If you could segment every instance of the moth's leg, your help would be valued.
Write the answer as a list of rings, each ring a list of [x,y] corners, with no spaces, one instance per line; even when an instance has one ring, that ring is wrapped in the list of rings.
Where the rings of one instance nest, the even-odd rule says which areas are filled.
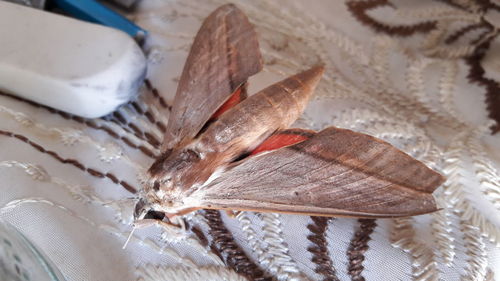
[[[184,219],[183,220],[181,216],[173,216],[175,217],[170,217],[169,220],[171,225],[176,225],[176,226],[181,228],[184,231],[186,231],[186,225]]]
[[[185,231],[186,229],[185,223],[183,219],[177,216],[171,219],[170,218],[168,222],[162,220],[152,219],[145,219],[139,220],[135,222],[135,227],[138,228],[142,228],[152,226],[158,226],[163,227],[163,228],[168,230],[172,230],[172,228],[176,228],[177,230],[181,229],[179,230]]]
[[[186,232],[186,227],[184,222],[185,221],[180,218],[179,218],[175,221],[179,223],[178,224],[174,224],[170,222],[166,222],[161,220],[155,219],[145,219],[135,220],[133,228],[128,237],[123,247],[124,250],[126,247],[133,235],[134,231],[138,228],[143,228],[153,226],[158,226],[162,227],[165,231],[173,235],[178,235]]]
[[[237,216],[242,212],[240,211],[230,210],[226,210],[226,214],[231,218],[236,218],[236,216]]]

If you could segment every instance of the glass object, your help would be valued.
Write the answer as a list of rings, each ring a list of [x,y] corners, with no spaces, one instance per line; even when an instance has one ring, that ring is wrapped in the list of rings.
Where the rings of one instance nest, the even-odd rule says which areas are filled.
[[[36,247],[20,232],[10,224],[0,219],[0,281],[65,281],[62,275],[48,258]]]

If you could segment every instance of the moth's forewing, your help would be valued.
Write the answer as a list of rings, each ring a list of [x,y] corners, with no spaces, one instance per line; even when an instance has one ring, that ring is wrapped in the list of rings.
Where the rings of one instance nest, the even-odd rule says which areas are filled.
[[[444,181],[442,176],[388,143],[367,135],[348,130],[331,127],[318,133],[313,137],[298,144],[250,157],[235,164],[210,184],[194,194],[202,208],[267,211],[329,216],[388,217],[411,216],[436,211],[436,205],[431,193]]]
[[[255,31],[245,15],[231,3],[220,7],[206,18],[196,36],[182,73],[177,90],[162,146],[162,150],[170,149],[186,139],[192,139],[220,106],[229,98],[231,94],[251,76],[262,69],[262,60]]]

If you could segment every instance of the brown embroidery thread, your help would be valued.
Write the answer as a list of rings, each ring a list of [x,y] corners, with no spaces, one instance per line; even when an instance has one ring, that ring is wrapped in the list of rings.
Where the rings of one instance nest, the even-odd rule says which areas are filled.
[[[127,132],[134,135],[138,138],[149,143],[151,145],[156,148],[159,148],[160,141],[156,139],[153,135],[147,132],[142,131],[137,125],[125,119],[122,115],[117,112],[113,112],[112,116],[107,116],[100,118],[114,123]]]
[[[208,239],[200,228],[196,226],[192,226],[190,230],[195,234],[199,241],[200,241],[201,245],[205,247],[209,245],[209,243]]]
[[[92,120],[72,115],[49,107],[44,106],[22,98],[5,93],[0,92],[0,96],[1,95],[23,102],[37,108],[42,108],[67,120],[71,120],[81,124],[83,124],[93,129],[100,130],[106,132],[107,134],[115,139],[120,140],[128,146],[132,148],[140,150],[142,153],[151,158],[156,158],[157,156],[156,154],[146,147],[142,145],[137,145],[133,143],[130,139],[125,136],[121,136],[116,132],[109,127],[95,124]]]
[[[239,246],[235,242],[231,232],[226,228],[218,210],[204,210],[204,217],[206,218],[209,228],[209,232],[213,239],[211,245],[212,250],[214,250],[220,253],[220,257],[232,268],[238,273],[242,274],[251,280],[268,281],[274,280],[273,278],[265,276],[265,273],[253,262],[249,258]]]
[[[386,0],[375,0],[369,1],[363,0],[365,1],[348,1],[346,4],[348,9],[357,20],[364,24],[373,28],[378,32],[386,33],[392,35],[405,36],[409,36],[421,32],[425,33],[433,30],[436,26],[436,21],[429,21],[418,23],[411,25],[390,25],[377,21],[367,14],[367,11],[376,8],[385,6],[394,7],[393,4]]]
[[[464,58],[466,62],[470,67],[468,76],[469,80],[485,87],[486,89],[486,108],[488,112],[488,116],[497,123],[491,127],[492,135],[500,131],[500,86],[499,82],[485,77],[485,71],[481,64],[487,51],[490,47],[491,42],[497,35],[496,33],[487,38],[485,37],[493,32],[494,26],[485,19],[484,15],[489,9],[500,10],[500,7],[489,1],[475,1],[472,6],[447,0],[441,0],[447,4],[460,9],[465,12],[481,16],[481,22],[465,26],[447,37],[444,41],[445,44],[451,44],[469,32],[481,28],[487,29],[482,32],[474,39],[470,41],[470,45],[475,47],[474,52],[469,56]],[[373,0],[371,1],[351,1],[347,2],[348,9],[357,20],[379,32],[383,32],[390,35],[397,36],[409,36],[419,32],[428,32],[436,28],[437,22],[433,21],[422,22],[418,24],[402,26],[392,26],[378,21],[367,14],[367,11],[378,7],[389,6],[395,8],[394,5],[387,0]]]
[[[128,104],[134,109],[134,111],[141,115],[146,117],[149,122],[158,128],[161,132],[165,132],[166,128],[166,124],[165,124],[159,120],[157,120],[154,116],[152,112],[147,109],[145,109],[141,108],[139,104],[135,101],[133,101]]]
[[[365,279],[361,274],[364,269],[362,264],[365,259],[364,253],[369,249],[368,243],[371,239],[370,236],[377,225],[375,219],[359,219],[359,229],[355,233],[351,241],[347,254],[349,261],[348,269],[348,273],[353,281],[364,281]]]
[[[170,111],[171,109],[171,107],[164,99],[159,93],[157,89],[152,86],[151,82],[147,79],[145,79],[145,84],[148,89],[162,107]]]
[[[483,22],[480,23],[468,25],[459,29],[455,32],[447,37],[444,42],[447,44],[451,44],[456,41],[467,33],[475,30],[480,28],[487,27]]]
[[[328,243],[326,239],[326,232],[330,218],[325,217],[311,216],[313,223],[308,225],[307,227],[313,234],[306,236],[314,245],[310,246],[307,250],[313,254],[312,260],[316,265],[315,272],[323,276],[323,281],[337,281],[339,280],[336,273],[333,263],[329,255],[328,247]]]
[[[132,193],[136,193],[137,189],[132,186],[123,180],[119,180],[116,176],[110,173],[102,173],[97,170],[92,168],[88,168],[78,161],[74,159],[69,159],[61,157],[60,155],[53,151],[45,149],[44,147],[32,141],[28,138],[22,135],[7,131],[0,130],[0,134],[5,136],[17,139],[31,146],[42,153],[49,155],[64,164],[69,164],[95,177],[102,178],[107,178],[113,182],[113,183],[118,184],[125,188],[128,191]]]
[[[467,77],[471,81],[483,86],[486,88],[486,102],[488,113],[490,118],[496,121],[496,124],[492,126],[491,130],[493,134],[494,134],[500,131],[500,86],[498,82],[492,79],[485,77],[485,71],[481,64],[481,62],[484,58],[490,46],[493,37],[478,45],[475,49],[473,53],[469,57],[465,58],[465,62],[469,65],[469,73]]]

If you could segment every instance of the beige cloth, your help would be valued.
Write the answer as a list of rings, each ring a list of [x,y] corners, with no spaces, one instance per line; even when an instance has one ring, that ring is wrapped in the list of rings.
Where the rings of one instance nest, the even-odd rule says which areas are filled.
[[[371,134],[386,140],[443,173],[449,179],[435,194],[442,211],[433,214],[404,219],[377,220],[362,263],[364,270],[352,267],[360,258],[348,254],[349,245],[362,245],[353,234],[359,231],[360,223],[355,219],[341,218],[329,221],[325,230],[315,229],[322,225],[305,216],[245,213],[234,219],[222,215],[225,225],[237,243],[263,272],[280,280],[323,280],[328,273],[315,272],[314,251],[314,231],[327,242],[328,255],[339,279],[346,280],[359,273],[368,280],[494,280],[500,276],[500,175],[500,135],[491,136],[488,129],[492,124],[485,109],[485,87],[467,80],[469,69],[464,60],[468,50],[459,53],[435,38],[438,31],[421,32],[411,36],[394,36],[361,24],[342,2],[321,0],[305,1],[235,1],[256,27],[265,61],[265,70],[251,79],[249,92],[253,93],[271,83],[320,62],[326,65],[325,76],[306,112],[295,126],[318,129],[333,125]],[[149,114],[140,113],[131,105],[118,109],[118,114],[126,119],[125,125],[118,116],[92,120],[74,120],[8,97],[0,96],[0,129],[22,135],[65,158],[76,159],[85,166],[83,170],[60,161],[16,137],[0,136],[0,216],[19,228],[47,253],[69,280],[223,280],[245,280],[218,256],[203,245],[198,236],[154,228],[136,230],[125,251],[122,246],[131,229],[133,201],[123,185],[113,183],[111,177],[99,178],[91,175],[94,170],[109,173],[137,188],[153,160],[130,144],[158,153],[133,127],[161,139],[158,123],[166,123],[168,112],[145,86],[136,105]],[[167,101],[171,101],[191,42],[202,20],[223,1],[183,1],[143,0],[131,18],[152,34],[145,47],[149,57],[149,79]],[[394,24],[412,24],[428,17],[439,23],[439,29],[456,28],[456,21],[474,19],[474,15],[452,5],[430,2],[418,2],[409,7],[399,3],[366,12],[378,21]],[[186,217],[189,223],[200,227],[210,242],[212,238],[203,215],[199,212]],[[499,77],[500,71],[494,53],[482,62],[489,78]],[[120,137],[114,138],[104,128],[116,133]]]

